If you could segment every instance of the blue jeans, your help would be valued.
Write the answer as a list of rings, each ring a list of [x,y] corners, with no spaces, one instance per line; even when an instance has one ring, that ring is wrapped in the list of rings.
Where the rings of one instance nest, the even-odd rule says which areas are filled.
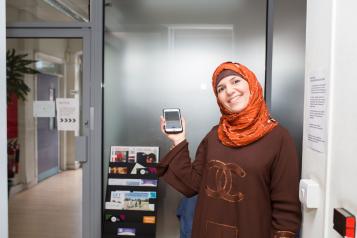
[[[179,218],[180,222],[180,238],[189,238],[191,237],[192,227],[193,218],[197,200],[197,196],[196,196],[189,198],[185,198],[187,197],[182,198],[177,209],[177,217]]]

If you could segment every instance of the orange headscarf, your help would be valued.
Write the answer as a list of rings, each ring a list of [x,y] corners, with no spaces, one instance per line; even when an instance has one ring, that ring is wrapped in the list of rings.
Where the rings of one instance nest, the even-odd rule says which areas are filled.
[[[262,89],[254,73],[248,69],[248,68],[241,64],[229,62],[225,62],[218,66],[212,77],[212,84],[215,95],[222,114],[218,129],[218,135],[219,139],[224,145],[232,147],[238,147],[246,145],[256,141],[271,131],[278,124],[275,120],[270,118],[268,110],[263,97]],[[231,70],[238,73],[240,75],[248,82],[250,91],[250,98],[247,107],[242,111],[238,113],[231,112],[222,105],[218,98],[216,89],[217,81],[217,76],[224,70]]]

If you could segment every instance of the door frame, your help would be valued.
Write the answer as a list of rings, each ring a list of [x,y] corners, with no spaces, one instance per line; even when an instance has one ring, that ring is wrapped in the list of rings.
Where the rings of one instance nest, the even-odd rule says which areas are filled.
[[[101,158],[101,145],[101,136],[94,137],[94,135],[101,135],[101,107],[102,93],[101,89],[102,75],[102,57],[96,59],[93,55],[98,55],[98,51],[102,52],[102,48],[94,45],[92,41],[96,41],[96,45],[101,44],[101,39],[92,40],[94,33],[90,28],[74,28],[70,29],[56,28],[49,29],[45,28],[17,27],[19,28],[8,28],[6,32],[7,38],[79,38],[83,40],[83,79],[82,88],[83,92],[82,99],[82,123],[86,123],[82,131],[82,136],[87,137],[87,146],[82,152],[87,155],[87,160],[82,165],[83,174],[82,181],[82,238],[96,238],[101,237],[101,228],[102,188],[101,184],[102,180],[102,172]],[[100,74],[98,78],[98,71]]]

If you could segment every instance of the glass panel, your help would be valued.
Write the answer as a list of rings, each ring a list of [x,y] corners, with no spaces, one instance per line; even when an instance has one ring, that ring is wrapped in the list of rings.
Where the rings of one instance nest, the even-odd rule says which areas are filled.
[[[90,0],[25,0],[27,1],[19,0],[6,0],[6,11],[7,23],[22,22],[89,22],[89,6]]]
[[[273,117],[279,121],[282,125],[288,129],[295,141],[299,157],[302,158],[303,125],[304,115],[304,90],[305,84],[304,80],[305,74],[305,59],[306,19],[306,1],[297,1],[293,4],[289,4],[284,0],[279,0],[274,2],[275,9],[274,14],[273,58],[272,67],[272,77],[273,79],[271,87],[271,113]],[[285,14],[289,12],[289,17]]]
[[[241,62],[254,70],[264,89],[265,59],[265,27],[266,1],[254,0],[201,0],[197,1],[137,0],[118,0],[106,5],[105,12],[105,47],[104,128],[104,176],[106,176],[110,154],[110,145],[121,145],[160,146],[160,154],[165,155],[168,151],[170,144],[159,130],[159,118],[164,107],[180,107],[187,122],[187,136],[192,159],[199,143],[212,127],[219,122],[220,113],[211,86],[211,76],[216,66],[223,61]],[[179,237],[179,230],[176,214],[176,209],[181,196],[166,185],[160,184],[157,224],[157,237]],[[106,186],[106,177],[104,177],[104,189]]]
[[[7,59],[8,67],[7,89],[9,94],[7,111],[8,131],[8,171],[9,197],[9,238],[32,237],[49,237],[55,234],[60,237],[81,238],[82,230],[82,169],[75,156],[76,152],[75,136],[79,134],[79,128],[67,124],[70,130],[63,131],[63,124],[59,120],[63,114],[55,102],[60,98],[64,98],[68,102],[75,102],[77,113],[73,113],[69,119],[74,115],[80,116],[81,112],[82,52],[83,46],[82,39],[14,39],[7,39],[8,54]],[[23,66],[38,71],[24,70]],[[27,60],[37,61],[31,63]],[[12,67],[16,65],[22,67]]]
[[[38,59],[38,60],[35,64],[35,66],[36,70],[37,70],[44,74],[56,74],[58,75],[63,74],[64,66],[63,64],[54,62],[49,62],[42,59]]]

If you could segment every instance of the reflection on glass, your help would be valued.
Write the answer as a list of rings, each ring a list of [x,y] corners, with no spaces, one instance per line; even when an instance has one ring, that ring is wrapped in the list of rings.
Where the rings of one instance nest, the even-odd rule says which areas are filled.
[[[6,0],[6,11],[7,23],[20,22],[89,22],[89,0],[25,0],[27,1],[19,0]]]
[[[36,69],[41,72],[46,72],[52,74],[61,74],[61,72],[63,72],[64,65],[59,63],[52,62],[48,62],[43,60],[38,60],[35,64]]]
[[[105,72],[103,134],[104,177],[108,169],[110,146],[119,145],[160,146],[160,155],[165,155],[170,145],[159,130],[159,118],[163,108],[180,108],[187,122],[187,135],[192,159],[198,145],[207,132],[219,121],[220,113],[211,86],[211,76],[216,66],[223,61],[242,62],[254,71],[264,88],[265,56],[265,2],[257,0],[221,1],[210,0],[190,1],[144,0],[123,0],[113,1],[105,7]],[[177,237],[179,229],[175,212],[180,196],[162,183],[159,194],[161,203],[158,209],[158,215],[164,217],[165,221],[158,217],[157,222],[157,237]]]
[[[15,55],[23,55],[25,60],[34,60],[38,62],[29,64],[26,66],[39,71],[34,74],[28,74],[19,67],[13,70],[19,75],[22,71],[25,76],[18,77],[16,81],[23,82],[28,88],[24,101],[12,94],[7,106],[8,138],[8,160],[9,216],[9,238],[32,237],[47,237],[55,234],[61,237],[81,238],[82,190],[82,172],[80,164],[75,161],[75,131],[57,131],[54,101],[58,98],[77,98],[80,102],[81,82],[81,69],[82,39],[7,39],[7,49],[15,52]],[[21,86],[15,89],[20,90]]]

